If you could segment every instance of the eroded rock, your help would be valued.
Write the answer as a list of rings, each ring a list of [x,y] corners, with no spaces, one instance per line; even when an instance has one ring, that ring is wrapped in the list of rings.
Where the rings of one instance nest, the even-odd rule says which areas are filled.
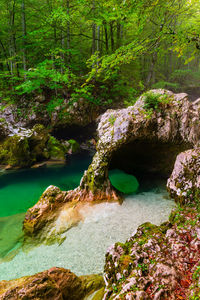
[[[192,203],[198,205],[199,201],[200,191],[200,148],[196,148],[180,153],[177,157],[173,171],[170,177],[167,182],[167,188],[172,198],[178,202],[182,204],[190,204]]]
[[[23,228],[26,237],[27,232],[29,236],[36,236],[40,230],[51,223],[55,218],[55,217],[58,213],[59,208],[63,206],[63,205],[66,201],[66,197],[67,193],[66,192],[62,192],[58,187],[53,186],[49,186],[44,192],[40,198],[36,205],[35,205],[27,211],[24,221]]]
[[[31,276],[22,277],[22,278],[9,281],[0,281],[0,299],[4,300],[7,299],[17,300],[20,299],[57,300],[80,300],[94,292],[104,287],[103,279],[102,276],[96,275],[86,276],[82,277],[78,277],[73,273],[69,270],[62,268],[58,268],[54,267],[46,271],[41,272]]]
[[[116,160],[118,164],[121,162],[122,169],[125,164],[130,169],[131,159],[126,162],[127,148],[131,149],[131,153],[136,169],[141,166],[144,159],[146,171],[162,173],[169,176],[172,170],[176,155],[182,151],[190,148],[199,143],[200,133],[198,124],[199,122],[199,112],[197,108],[189,102],[187,94],[173,94],[172,92],[164,90],[152,90],[149,95],[156,95],[154,102],[154,107],[147,105],[147,94],[140,97],[134,106],[118,110],[109,110],[101,116],[98,128],[98,133],[99,139],[97,145],[97,151],[90,166],[84,175],[80,185],[80,190],[85,190],[93,193],[95,201],[98,194],[102,195],[103,192],[115,193],[112,188],[108,179],[108,170],[113,158],[118,153],[120,153]],[[149,152],[151,156],[149,160],[145,159]],[[135,153],[136,159],[134,160],[134,150],[137,149]],[[124,148],[124,153],[120,151]],[[115,169],[118,166],[114,165]]]
[[[145,223],[138,228],[137,233],[124,243],[117,243],[109,248],[106,255],[105,273],[106,291],[104,299],[152,299],[156,300],[179,299],[189,299],[189,294],[191,294],[190,286],[194,286],[193,294],[199,293],[198,283],[200,271],[198,266],[200,258],[200,238],[199,234],[200,226],[200,221],[198,217],[198,213],[193,209],[186,208],[181,210],[175,210],[170,217],[170,222],[162,224],[161,226],[156,226],[149,223]]]

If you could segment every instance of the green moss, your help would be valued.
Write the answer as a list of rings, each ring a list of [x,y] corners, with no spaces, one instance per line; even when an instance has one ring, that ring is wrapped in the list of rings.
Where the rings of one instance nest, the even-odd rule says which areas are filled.
[[[144,99],[144,106],[145,110],[150,111],[154,110],[159,111],[162,107],[167,105],[173,100],[172,97],[167,94],[163,94],[155,93],[150,91],[144,94],[143,93]]]
[[[52,136],[50,136],[47,144],[47,148],[49,155],[51,159],[63,159],[63,160],[65,159],[66,147],[61,144],[57,139]]]
[[[116,118],[112,113],[111,116],[109,118],[109,122],[113,127],[116,120]]]
[[[79,151],[80,150],[80,146],[78,142],[73,139],[69,139],[71,140],[68,140],[68,142],[70,145],[70,149],[69,150],[73,153],[75,153]]]
[[[98,290],[92,298],[91,300],[102,300],[104,296],[105,290],[105,289],[103,286],[102,288]]]
[[[21,167],[25,167],[29,166],[32,162],[32,158],[31,158],[29,145],[28,140],[26,137],[22,137],[15,135],[11,137],[9,137],[1,144],[0,149],[1,150],[0,161],[1,164],[8,164],[14,167],[17,166]]]

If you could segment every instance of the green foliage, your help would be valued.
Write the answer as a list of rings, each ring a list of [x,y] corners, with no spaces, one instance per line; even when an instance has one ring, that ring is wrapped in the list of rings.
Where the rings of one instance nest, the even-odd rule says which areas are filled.
[[[58,98],[57,97],[53,97],[48,103],[46,106],[46,109],[50,116],[53,112],[54,112],[56,108],[62,106],[64,102],[64,99]]]
[[[0,38],[0,101],[12,103],[18,101],[25,95],[25,105],[32,100],[34,106],[34,96],[41,92],[44,96],[50,113],[56,108],[56,99],[66,99],[65,103],[72,104],[82,99],[92,105],[105,106],[115,105],[115,102],[121,102],[126,106],[133,105],[138,95],[151,87],[172,89],[174,91],[182,91],[187,87],[198,87],[200,78],[199,71],[200,25],[199,0],[188,1],[178,0],[148,0],[124,1],[112,0],[104,1],[68,0],[44,1],[40,3],[36,0],[25,3],[25,10],[22,11],[20,0],[16,0],[14,5],[5,1],[0,0],[1,7],[0,16],[1,33]],[[23,24],[22,14],[25,13],[26,24]],[[21,29],[26,25],[26,33]]]
[[[161,95],[153,92],[148,92],[144,94],[143,93],[144,105],[145,110],[150,111],[154,110],[156,111],[160,110],[162,105],[167,104],[169,104],[171,101],[172,100],[169,95],[165,94]]]
[[[112,126],[114,126],[115,120],[116,122],[116,117],[113,115],[112,115],[109,117],[109,121]]]
[[[41,92],[45,89],[48,88],[52,90],[62,88],[63,85],[70,87],[75,77],[68,69],[65,69],[63,73],[56,69],[56,66],[60,68],[60,62],[55,63],[53,60],[46,60],[41,63],[35,68],[29,70],[26,74],[26,81],[16,87],[16,91],[20,94],[32,93],[33,91]]]
[[[74,92],[71,95],[71,97],[70,102],[73,103],[79,101],[80,98],[82,98],[89,102],[90,102],[97,105],[100,104],[99,99],[94,97],[93,91],[94,85],[90,84],[86,85],[82,85],[81,87],[75,88]]]

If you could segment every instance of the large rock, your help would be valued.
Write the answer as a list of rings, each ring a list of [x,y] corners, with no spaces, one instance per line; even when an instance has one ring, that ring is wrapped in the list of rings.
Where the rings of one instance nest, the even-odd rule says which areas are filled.
[[[184,210],[177,210],[173,212],[170,218],[170,222],[157,226],[147,223],[140,226],[135,235],[130,237],[124,244],[117,243],[109,248],[106,255],[105,271],[104,275],[106,284],[106,293],[104,299],[152,299],[156,300],[179,299],[189,299],[189,294],[199,295],[200,290],[198,284],[199,279],[200,241],[200,222],[198,218],[198,213],[193,209],[189,209],[185,208]]]
[[[104,286],[103,279],[101,276],[97,275],[86,276],[78,277],[73,273],[69,270],[54,267],[46,271],[41,272],[36,274],[32,276],[27,276],[22,278],[9,281],[0,281],[0,299],[4,300],[9,299],[15,300],[22,299],[27,300],[31,299],[44,300],[82,300],[85,296],[95,292]]]
[[[11,167],[29,167],[34,164],[41,161],[46,160],[60,160],[65,161],[65,155],[68,149],[66,146],[61,143],[56,139],[50,135],[45,127],[41,124],[37,124],[31,129],[25,129],[21,128],[16,134],[11,134],[0,142],[0,165],[8,165]]]
[[[119,110],[109,110],[101,116],[100,122],[98,128],[98,133],[99,139],[97,145],[97,151],[90,166],[83,177],[78,191],[88,191],[85,195],[85,199],[89,198],[93,200],[107,198],[109,193],[111,198],[118,198],[110,183],[108,177],[108,173],[109,167],[121,168],[131,173],[140,170],[144,173],[158,173],[166,177],[170,175],[177,155],[182,151],[193,147],[199,143],[200,136],[199,123],[199,111],[198,106],[189,102],[187,94],[173,94],[172,92],[163,90],[154,90],[140,97],[134,106]]]
[[[194,204],[199,205],[200,189],[200,148],[196,148],[180,153],[177,157],[173,171],[170,177],[167,182],[167,188],[170,194],[173,199],[182,204]]]
[[[53,186],[49,186],[44,192],[37,203],[34,207],[29,209],[26,214],[23,227],[25,233],[25,235],[28,231],[29,235],[35,236],[41,229],[50,224],[55,217],[55,215],[60,207],[65,203],[66,196],[67,192],[63,192],[57,187]]]

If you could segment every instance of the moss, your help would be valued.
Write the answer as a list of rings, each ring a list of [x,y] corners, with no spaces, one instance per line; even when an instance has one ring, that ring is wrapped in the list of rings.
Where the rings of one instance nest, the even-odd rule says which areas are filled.
[[[0,161],[1,164],[8,164],[14,167],[16,166],[21,167],[25,167],[30,166],[33,160],[31,156],[30,151],[28,140],[26,137],[22,137],[15,135],[11,137],[9,137],[1,144],[0,149],[1,150]]]
[[[50,136],[47,144],[47,148],[49,155],[51,159],[63,159],[64,161],[66,152],[66,147],[60,143],[57,139],[52,136]]]
[[[52,244],[58,243],[60,245],[65,241],[66,237],[67,236],[62,237],[61,234],[57,233],[56,233],[55,229],[51,234],[50,236],[45,238],[45,242],[44,243],[49,246],[50,245],[54,245]]]
[[[149,92],[145,92],[147,93],[143,94],[144,100],[144,107],[146,111],[152,112],[152,110],[159,111],[163,108],[164,108],[172,102],[173,98],[167,94],[164,94],[162,95],[158,93],[155,93],[151,91]]]
[[[102,300],[104,298],[105,288],[103,287],[100,289],[99,289],[91,299],[92,300]]]
[[[79,151],[80,150],[80,146],[78,142],[73,139],[71,139],[67,141],[70,145],[70,149],[68,149],[72,152],[70,153],[75,153]]]

